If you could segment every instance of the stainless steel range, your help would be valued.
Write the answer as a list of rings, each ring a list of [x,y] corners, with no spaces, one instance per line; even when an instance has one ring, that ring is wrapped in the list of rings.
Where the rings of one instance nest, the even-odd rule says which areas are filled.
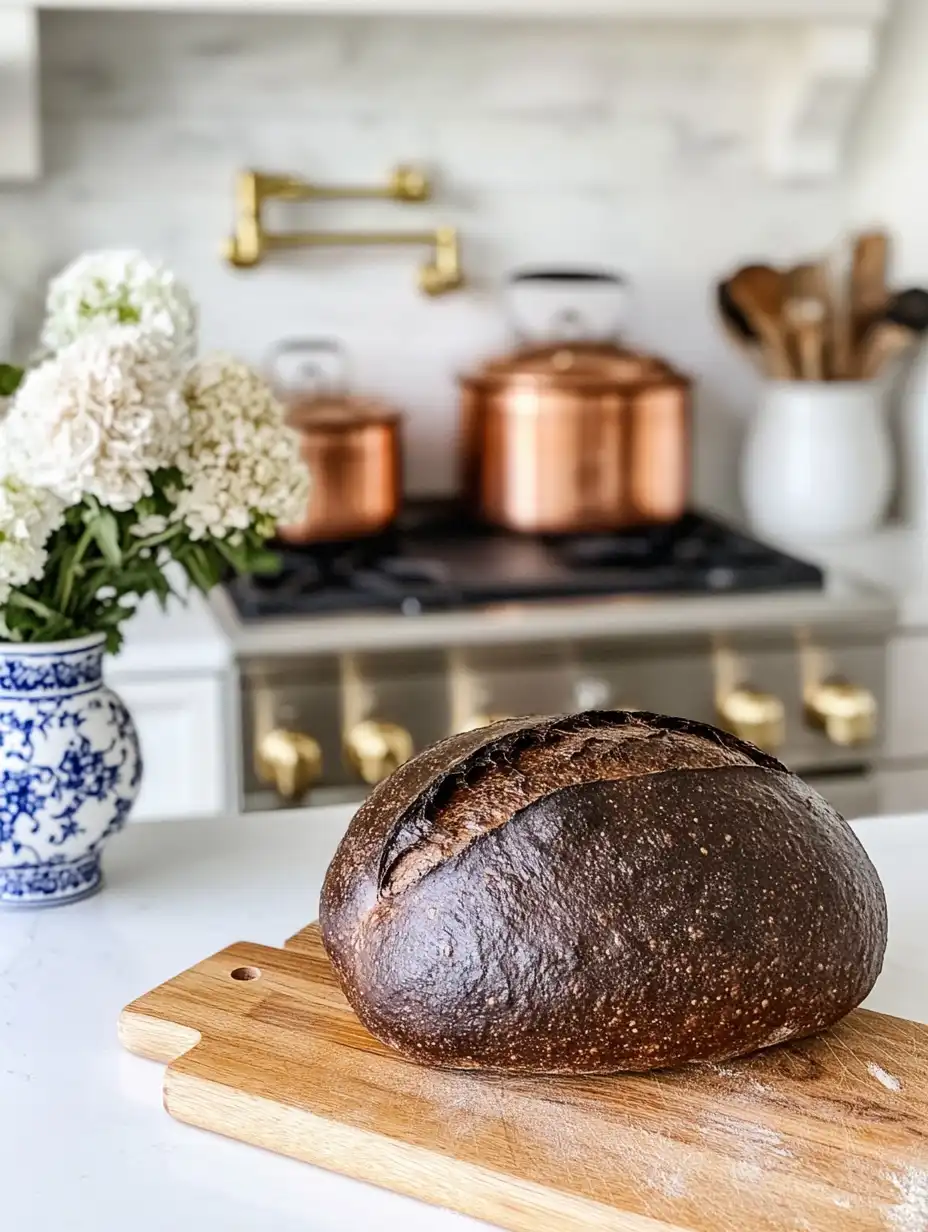
[[[408,511],[397,531],[375,541],[310,552],[286,552],[277,575],[233,584],[216,604],[237,651],[241,685],[242,801],[245,810],[356,799],[416,750],[443,736],[508,715],[608,707],[675,713],[721,724],[781,756],[851,817],[878,810],[886,684],[886,648],[894,611],[883,595],[825,581],[819,570],[762,545],[713,520],[690,514],[674,527],[612,535],[537,540],[484,530],[463,521],[452,507],[426,506]]]

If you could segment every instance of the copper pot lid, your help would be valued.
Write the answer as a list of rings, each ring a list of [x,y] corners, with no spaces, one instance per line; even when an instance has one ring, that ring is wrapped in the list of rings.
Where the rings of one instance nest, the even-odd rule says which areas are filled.
[[[526,348],[488,362],[472,377],[466,379],[482,384],[511,382],[586,388],[636,385],[680,379],[669,366],[653,357],[626,350],[612,344],[564,342]]]
[[[288,420],[291,426],[300,431],[346,432],[373,426],[394,426],[400,423],[401,414],[389,406],[376,400],[348,394],[301,395],[297,393],[288,398]]]

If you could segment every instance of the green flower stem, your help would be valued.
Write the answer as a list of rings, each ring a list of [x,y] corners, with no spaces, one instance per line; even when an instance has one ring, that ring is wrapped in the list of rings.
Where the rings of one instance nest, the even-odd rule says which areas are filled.
[[[54,620],[58,614],[47,606],[25,594],[20,590],[13,590],[10,594],[7,601],[9,605],[25,608],[46,620]]]
[[[74,584],[79,572],[84,573],[81,564],[88,548],[93,540],[93,533],[91,528],[87,527],[79,539],[71,560],[62,566],[59,573],[58,598],[58,608],[63,613],[67,613],[73,592]]]
[[[157,534],[136,540],[133,545],[124,552],[124,560],[128,561],[139,555],[141,550],[166,544],[172,539],[179,537],[183,532],[183,528],[180,523],[175,523]]]

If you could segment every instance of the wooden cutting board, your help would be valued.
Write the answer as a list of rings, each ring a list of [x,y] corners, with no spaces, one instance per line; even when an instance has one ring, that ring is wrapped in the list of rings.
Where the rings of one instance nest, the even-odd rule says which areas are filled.
[[[827,1034],[734,1062],[650,1075],[594,1079],[514,1079],[426,1069],[403,1060],[376,1042],[356,1020],[335,982],[314,925],[279,949],[238,943],[144,996],[122,1011],[119,1038],[131,1052],[167,1063],[164,1106],[177,1119],[521,1232],[607,1229],[628,1232],[775,1232],[815,1230],[926,1232],[928,1223],[928,1026],[858,1010]]]

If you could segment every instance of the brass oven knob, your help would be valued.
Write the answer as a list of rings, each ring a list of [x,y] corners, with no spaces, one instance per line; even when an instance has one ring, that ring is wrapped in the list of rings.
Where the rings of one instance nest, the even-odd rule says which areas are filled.
[[[323,765],[321,748],[318,742],[310,736],[297,731],[279,728],[269,731],[258,743],[255,754],[255,767],[257,775],[262,782],[273,786],[284,800],[293,801],[300,799],[321,776]]]
[[[733,690],[720,701],[718,708],[722,724],[735,735],[769,752],[776,752],[785,743],[785,708],[781,699],[774,694],[743,685]]]
[[[832,678],[811,686],[806,695],[806,714],[811,725],[825,732],[828,739],[835,745],[846,747],[865,743],[873,739],[876,733],[878,709],[876,699],[868,689],[841,679]]]
[[[370,719],[358,723],[347,732],[344,738],[345,757],[349,764],[368,785],[375,785],[391,774],[414,754],[413,738],[406,729],[392,722]]]

